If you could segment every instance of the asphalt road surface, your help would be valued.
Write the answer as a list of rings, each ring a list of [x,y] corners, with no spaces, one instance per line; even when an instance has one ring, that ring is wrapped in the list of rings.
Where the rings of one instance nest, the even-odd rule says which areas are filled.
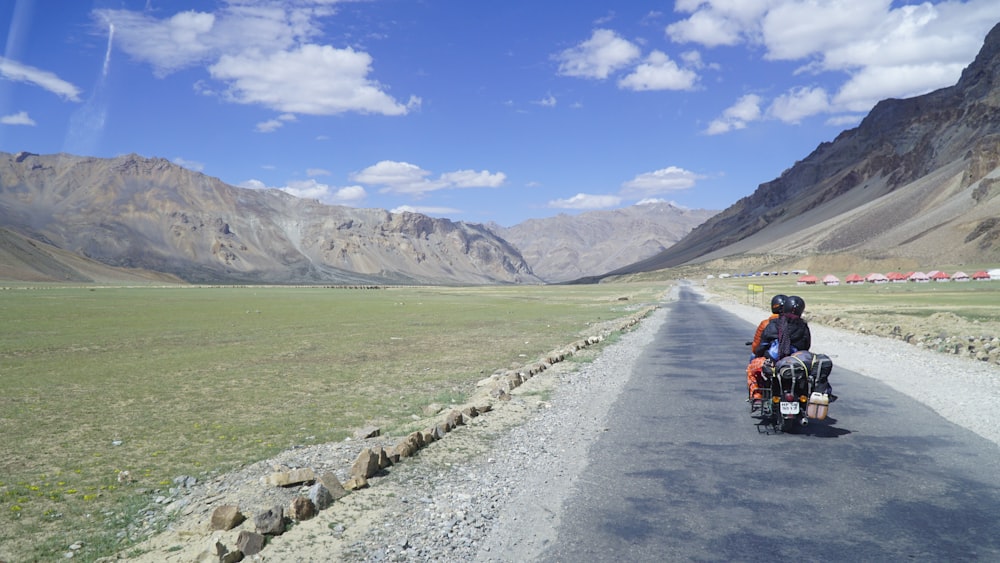
[[[831,380],[839,400],[831,405],[828,417],[794,433],[765,433],[750,416],[745,387],[746,342],[754,327],[719,308],[703,304],[694,292],[685,292],[670,307],[670,315],[613,408],[608,430],[591,450],[576,492],[566,501],[557,539],[540,557],[547,561],[1000,561],[1000,447],[940,417],[930,409],[880,383],[835,366]],[[813,351],[822,352],[822,342],[814,342]],[[956,394],[975,393],[968,389],[955,389]]]

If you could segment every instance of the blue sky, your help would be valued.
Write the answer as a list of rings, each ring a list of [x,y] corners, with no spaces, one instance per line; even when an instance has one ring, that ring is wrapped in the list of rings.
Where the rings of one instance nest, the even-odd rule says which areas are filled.
[[[663,200],[688,208],[724,209],[858,122],[880,99],[909,97],[954,84],[981,47],[985,35],[1000,19],[1000,2],[989,0],[926,2],[878,0],[698,0],[656,1],[432,0],[230,0],[7,0],[0,5],[0,30],[6,31],[0,63],[0,150],[110,157],[130,153],[163,158],[242,187],[279,189],[332,204],[416,211],[457,220],[513,225],[528,219]]]

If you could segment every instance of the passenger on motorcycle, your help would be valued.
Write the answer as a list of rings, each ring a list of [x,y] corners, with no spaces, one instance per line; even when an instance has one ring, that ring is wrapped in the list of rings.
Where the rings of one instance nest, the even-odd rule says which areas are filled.
[[[782,294],[779,294],[772,297],[770,305],[772,314],[768,317],[760,322],[757,328],[753,339],[751,343],[751,349],[753,352],[753,356],[748,365],[746,370],[749,395],[751,401],[758,401],[762,398],[759,389],[761,382],[761,376],[763,365],[768,359],[766,355],[762,354],[757,354],[756,351],[760,344],[762,334],[766,326],[774,319],[779,318],[788,297]]]

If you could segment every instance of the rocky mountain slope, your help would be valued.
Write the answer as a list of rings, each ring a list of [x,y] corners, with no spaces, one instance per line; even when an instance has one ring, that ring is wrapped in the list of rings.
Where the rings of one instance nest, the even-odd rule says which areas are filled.
[[[395,214],[382,210],[331,206],[294,197],[279,191],[238,188],[163,160],[132,155],[103,159],[66,155],[36,155],[23,152],[15,155],[0,152],[0,225],[24,237],[111,266],[164,272],[189,282],[320,283],[540,283],[516,249],[480,225],[462,223],[410,213]]]
[[[128,282],[145,284],[152,283],[176,283],[183,282],[179,278],[166,274],[138,269],[112,267],[81,256],[23,236],[0,227],[0,280],[15,280],[29,282],[62,282],[93,283]]]
[[[899,270],[937,264],[1000,263],[1000,143],[1000,24],[987,35],[982,49],[954,86],[908,99],[888,99],[877,104],[858,127],[842,132],[834,141],[825,143],[774,180],[760,185],[754,192],[693,230],[687,237],[656,256],[619,269],[608,275],[650,271],[684,264],[703,263],[716,259],[745,261],[749,255],[772,264],[792,263],[801,265],[832,260],[890,264]]]
[[[674,244],[693,229],[717,212],[712,210],[692,210],[661,202],[639,205],[613,210],[590,211],[574,216],[562,214],[546,219],[531,219],[508,228],[495,224],[487,224],[488,228],[517,247],[536,275],[548,282],[562,282],[613,270],[655,255]]]

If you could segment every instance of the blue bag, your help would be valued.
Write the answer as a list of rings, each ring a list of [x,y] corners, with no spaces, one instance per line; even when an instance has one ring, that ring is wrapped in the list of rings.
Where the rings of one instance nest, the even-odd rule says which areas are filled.
[[[767,354],[773,361],[777,361],[781,359],[779,356],[779,341],[776,339],[771,342]],[[794,353],[798,351],[796,347],[791,346],[790,353]]]

